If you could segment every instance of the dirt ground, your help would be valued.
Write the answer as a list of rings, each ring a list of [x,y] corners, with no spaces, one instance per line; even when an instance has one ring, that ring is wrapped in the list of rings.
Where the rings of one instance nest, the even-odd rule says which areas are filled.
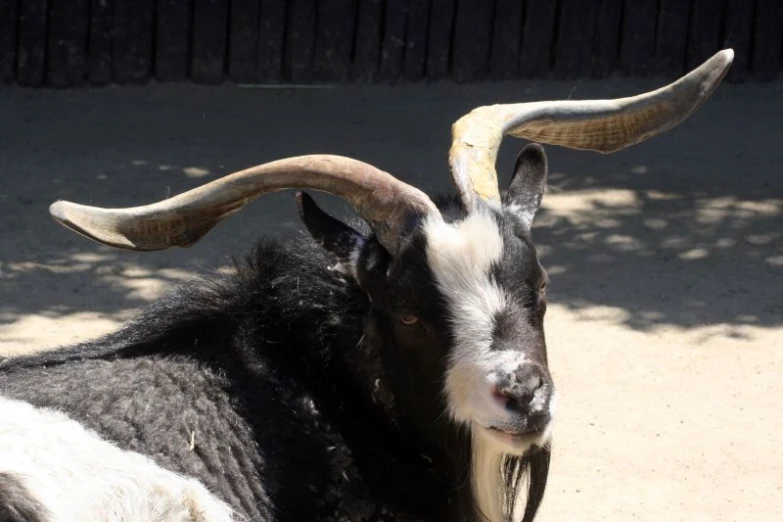
[[[546,322],[551,365],[560,392],[551,480],[540,521],[712,521],[771,522],[783,520],[783,102],[783,83],[758,86],[723,85],[706,105],[682,126],[659,138],[610,156],[549,147],[551,187],[533,232],[551,279],[551,302]],[[625,96],[661,85],[661,81],[612,80],[603,82],[547,82],[287,90],[159,85],[91,90],[46,91],[0,90],[0,354],[22,353],[91,337],[114,328],[176,281],[245,251],[260,234],[294,234],[299,228],[291,192],[263,198],[219,227],[192,249],[142,254],[110,250],[67,231],[47,217],[48,204],[59,198],[102,205],[128,206],[156,200],[249,165],[300,153],[341,153],[369,161],[430,192],[451,187],[446,164],[450,123],[479,104],[526,100]],[[505,181],[521,142],[506,140],[498,163]]]

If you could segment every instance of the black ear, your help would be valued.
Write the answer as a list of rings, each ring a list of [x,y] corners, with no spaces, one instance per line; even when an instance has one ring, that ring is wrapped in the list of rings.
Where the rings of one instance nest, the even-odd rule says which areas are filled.
[[[542,145],[533,143],[526,146],[518,156],[509,188],[503,198],[503,205],[520,219],[525,229],[529,231],[546,189],[546,181],[548,168],[546,155]]]
[[[303,192],[298,192],[296,196],[299,215],[312,237],[329,252],[335,256],[340,264],[349,269],[350,272],[355,273],[355,265],[366,239],[361,233],[328,214],[317,205],[311,196]]]

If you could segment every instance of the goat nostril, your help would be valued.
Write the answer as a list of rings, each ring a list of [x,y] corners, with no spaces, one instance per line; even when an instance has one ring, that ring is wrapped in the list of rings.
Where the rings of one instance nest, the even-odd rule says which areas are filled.
[[[508,410],[513,412],[520,413],[524,411],[524,407],[520,403],[518,399],[511,397],[507,401],[505,407]]]
[[[510,413],[526,416],[533,415],[539,415],[546,411],[550,390],[544,375],[535,368],[528,367],[516,371],[509,380],[503,381],[496,386],[492,386],[492,396],[498,404]]]
[[[524,413],[527,408],[527,406],[532,398],[532,394],[526,400],[525,397],[521,397],[516,393],[514,393],[515,390],[508,392],[504,390],[499,390],[493,386],[492,391],[492,397],[501,407],[512,412],[519,413]]]
[[[505,393],[497,389],[497,387],[493,386],[491,392],[493,399],[497,402],[503,407],[507,407],[507,404],[509,400],[509,396]]]

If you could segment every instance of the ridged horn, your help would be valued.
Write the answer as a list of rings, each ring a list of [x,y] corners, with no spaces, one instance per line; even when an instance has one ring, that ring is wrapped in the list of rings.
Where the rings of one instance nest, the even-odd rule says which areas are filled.
[[[536,142],[607,153],[615,152],[660,134],[680,124],[705,102],[722,80],[732,63],[734,54],[730,48],[717,53],[700,66],[678,80],[657,90],[631,97],[609,100],[551,101],[496,105],[479,107],[458,120],[452,127],[452,146],[448,155],[452,176],[465,206],[470,210],[475,207],[475,198],[496,202],[500,200],[495,164],[500,143],[506,134]]]
[[[343,197],[370,223],[382,245],[393,254],[397,251],[399,238],[414,216],[440,214],[429,197],[419,190],[364,162],[340,156],[326,155],[311,155],[284,159],[260,165],[231,174],[163,201],[133,208],[105,208],[86,206],[66,201],[57,201],[50,206],[50,214],[59,223],[93,240],[118,248],[141,251],[163,250],[174,246],[187,247],[194,244],[222,220],[264,194],[292,188],[317,190]]]

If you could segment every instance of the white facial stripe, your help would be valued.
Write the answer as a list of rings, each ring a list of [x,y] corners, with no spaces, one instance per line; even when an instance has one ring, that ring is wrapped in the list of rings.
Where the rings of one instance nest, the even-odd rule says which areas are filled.
[[[505,415],[503,408],[492,396],[492,387],[498,377],[498,370],[513,371],[529,362],[522,352],[514,350],[491,350],[496,315],[506,307],[510,300],[502,288],[490,279],[490,271],[494,263],[499,262],[503,254],[503,237],[489,210],[475,212],[461,222],[448,224],[440,219],[428,219],[424,229],[427,240],[427,259],[439,289],[445,297],[455,338],[451,353],[446,377],[445,388],[450,416],[457,422],[466,423],[471,431],[473,455],[472,459],[471,482],[475,501],[486,522],[499,522],[509,519],[503,508],[508,501],[503,483],[502,464],[504,456],[509,454],[522,455],[533,445],[541,446],[550,438],[550,430],[526,440],[506,440],[503,435],[486,429]],[[518,501],[517,506],[524,510],[524,504]]]
[[[495,315],[504,309],[508,301],[506,295],[489,276],[492,264],[500,260],[503,250],[503,239],[497,224],[488,211],[472,213],[463,221],[449,224],[439,219],[429,219],[425,225],[428,261],[440,290],[446,298],[455,335],[455,345],[452,351],[446,384],[450,414],[455,421],[469,422],[474,413],[485,405],[475,403],[478,397],[474,390],[488,389],[487,376],[500,361],[490,351]]]

